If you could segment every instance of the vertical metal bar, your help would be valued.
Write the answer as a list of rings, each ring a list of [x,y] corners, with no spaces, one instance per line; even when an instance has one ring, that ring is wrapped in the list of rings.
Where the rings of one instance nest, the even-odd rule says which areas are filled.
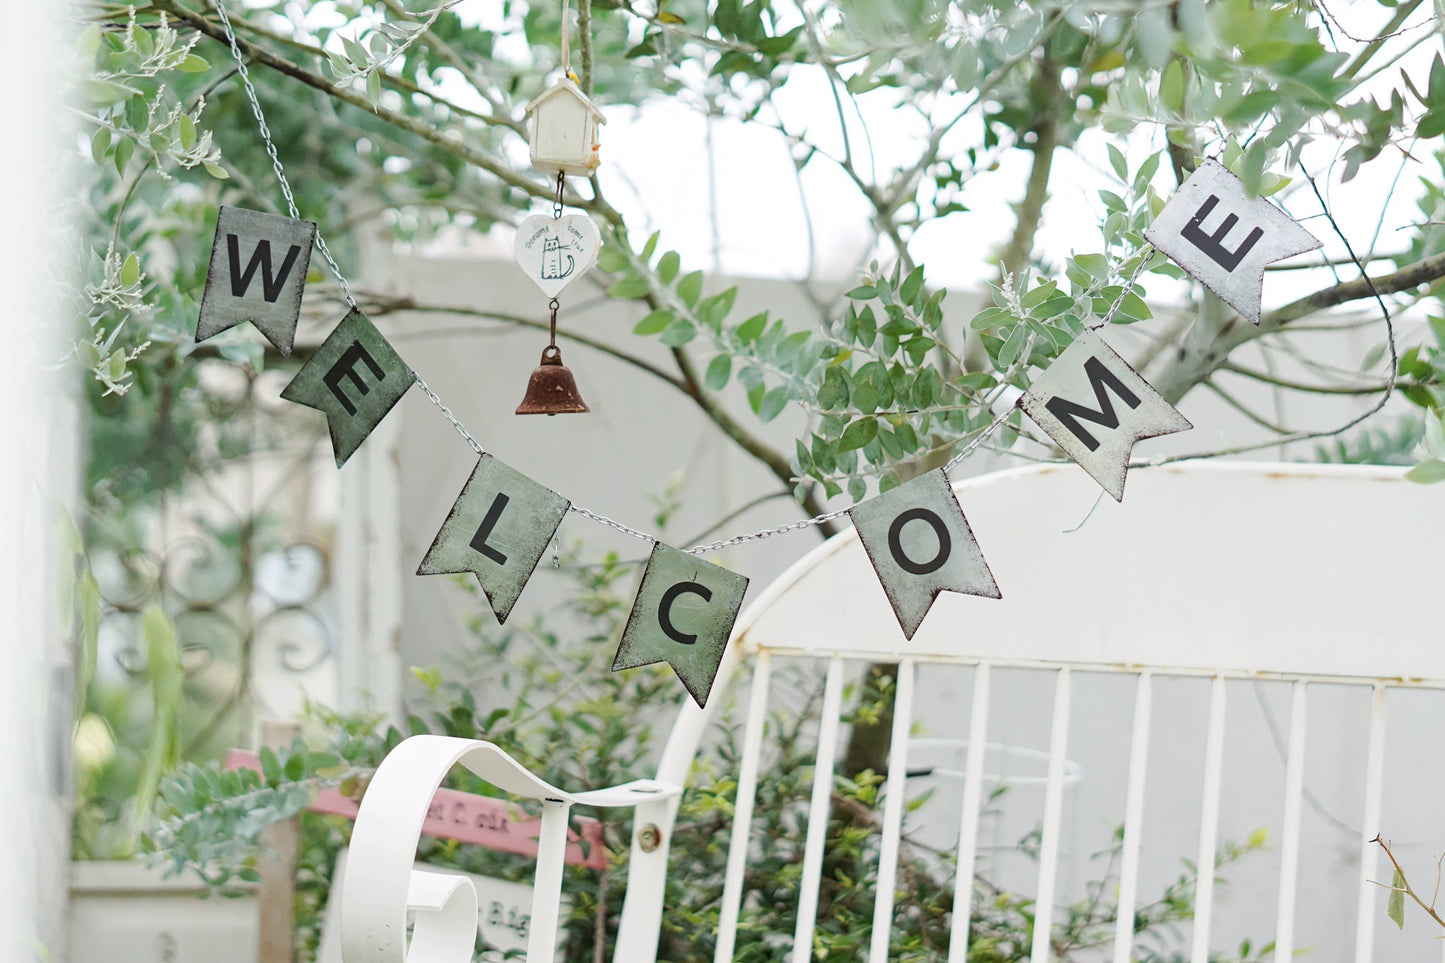
[[[1143,831],[1143,816],[1152,707],[1152,690],[1153,672],[1145,670],[1137,677],[1126,793],[1123,846],[1120,871],[1115,940],[1114,963],[1130,963],[1133,957],[1134,913],[1136,908],[1139,858]]]
[[[567,840],[567,827],[570,804],[557,799],[545,799],[543,803],[531,915],[528,925],[527,963],[553,963],[556,955],[557,926],[560,907],[561,889]]]
[[[1385,710],[1386,687],[1381,681],[1373,685],[1365,776],[1365,802],[1362,822],[1361,861],[1359,883],[1355,963],[1370,963],[1373,958],[1374,924],[1377,911],[1378,876],[1377,845],[1372,841],[1378,830],[1383,792],[1383,765],[1386,715]]]
[[[761,650],[754,661],[754,674],[751,688],[736,802],[721,909],[715,957],[716,963],[730,963],[733,954],[741,902],[745,863],[749,846],[750,824],[755,802],[761,742],[766,716],[767,695],[771,656],[767,650]]]
[[[869,963],[886,963],[888,954],[894,905],[894,892],[906,793],[908,738],[911,724],[915,669],[913,659],[905,658],[900,661],[893,711],[879,868],[869,956]]]
[[[1285,778],[1285,793],[1281,850],[1281,860],[1275,944],[1275,956],[1282,961],[1292,959],[1297,888],[1307,713],[1307,682],[1297,681],[1292,684],[1290,723]]]
[[[1215,676],[1212,681],[1205,760],[1200,838],[1197,860],[1197,878],[1191,963],[1208,963],[1208,949],[1212,919],[1218,827],[1222,781],[1222,763],[1225,737],[1226,683],[1223,676]]]
[[[1057,670],[1045,797],[1033,940],[1031,958],[1032,963],[1048,963],[1051,947],[1050,942],[1056,883],[1062,807],[1064,765],[1067,755],[1072,686],[1071,670],[1066,666]]]
[[[811,800],[792,958],[793,963],[806,963],[810,960],[819,894],[823,856],[827,835],[843,684],[843,659],[835,654],[829,662],[826,678]]]
[[[965,780],[960,824],[948,963],[965,963],[967,956],[972,892],[982,794],[982,788],[991,682],[991,665],[981,662],[975,670],[965,769]]]

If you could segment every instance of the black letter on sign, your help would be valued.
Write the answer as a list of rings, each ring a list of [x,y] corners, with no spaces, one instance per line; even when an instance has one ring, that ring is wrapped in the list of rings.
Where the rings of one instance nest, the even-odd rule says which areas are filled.
[[[227,234],[227,241],[232,293],[236,297],[244,297],[259,266],[263,277],[263,292],[265,301],[275,303],[301,251],[300,245],[291,245],[278,273],[273,279],[271,263],[271,250],[269,240],[259,240],[244,271],[240,267],[239,238],[234,234]]]
[[[1046,408],[1091,451],[1097,450],[1100,442],[1080,424],[1078,418],[1090,421],[1109,429],[1118,429],[1119,421],[1107,391],[1111,388],[1130,409],[1137,408],[1141,401],[1116,375],[1107,369],[1099,359],[1090,356],[1084,366],[1099,407],[1097,411],[1056,396],[1047,401]]]
[[[353,403],[341,389],[340,382],[345,378],[349,378],[362,395],[370,394],[370,389],[357,372],[356,365],[363,361],[377,380],[384,380],[386,373],[359,341],[347,348],[323,378],[325,384],[350,415],[357,415],[357,409]]]
[[[509,502],[509,497],[504,493],[499,492],[489,508],[481,524],[469,544],[472,549],[501,565],[507,564],[507,555],[487,544],[487,539],[492,532],[500,516]]]
[[[921,507],[915,507],[903,512],[894,520],[889,529],[888,538],[889,549],[896,563],[906,572],[916,575],[926,575],[938,570],[947,562],[951,552],[951,537],[942,519],[933,512]],[[922,520],[932,527],[939,541],[938,551],[932,559],[921,563],[913,561],[904,552],[901,541],[901,535],[906,523],[914,520]]]
[[[1229,271],[1234,271],[1242,260],[1263,236],[1262,228],[1254,228],[1236,250],[1231,251],[1222,243],[1239,219],[1233,214],[1228,214],[1213,235],[1206,234],[1201,227],[1203,221],[1218,203],[1218,196],[1211,194],[1181,231],[1181,236],[1193,244],[1203,253]]]
[[[670,616],[670,610],[672,605],[681,594],[694,594],[709,602],[713,593],[705,586],[696,582],[688,581],[674,584],[664,594],[659,604],[658,611],[659,625],[668,637],[681,644],[692,645],[697,641],[697,635],[682,632],[675,627]]]

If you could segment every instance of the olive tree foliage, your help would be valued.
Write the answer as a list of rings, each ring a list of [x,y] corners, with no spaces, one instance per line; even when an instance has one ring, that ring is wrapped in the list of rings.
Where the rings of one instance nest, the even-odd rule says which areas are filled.
[[[833,166],[866,204],[873,243],[846,295],[811,286],[811,316],[739,315],[732,288],[705,296],[703,276],[657,235],[639,236],[595,180],[569,179],[567,202],[597,219],[606,241],[599,267],[612,298],[637,301],[636,339],[657,339],[671,351],[666,367],[634,356],[638,341],[603,346],[683,393],[812,512],[843,491],[856,500],[939,463],[994,419],[988,408],[1008,386],[1023,388],[1089,323],[1118,301],[1116,324],[1151,319],[1151,281],[1183,274],[1143,243],[1142,230],[1203,156],[1218,156],[1257,194],[1286,192],[1315,214],[1301,152],[1336,184],[1365,174],[1394,183],[1380,252],[1355,239],[1372,281],[1347,260],[1329,265],[1315,291],[1267,310],[1256,328],[1195,285],[1182,324],[1160,330],[1136,363],[1171,402],[1203,386],[1233,402],[1230,386],[1253,379],[1284,391],[1375,398],[1387,389],[1390,359],[1376,293],[1397,312],[1412,306],[1397,354],[1398,390],[1426,411],[1418,479],[1445,477],[1445,442],[1439,431],[1445,364],[1440,278],[1445,274],[1445,77],[1433,7],[1422,0],[1383,0],[1333,12],[1320,3],[1255,0],[1020,2],[909,0],[577,0],[571,30],[577,79],[603,108],[673,98],[701,111],[775,129],[798,167]],[[478,232],[516,223],[554,187],[527,167],[523,105],[557,76],[562,4],[504,0],[494,30],[467,25],[466,3],[265,1],[227,4],[304,217],[317,220],[344,265],[352,262],[347,235],[361,219],[381,218],[395,237],[422,240],[446,224]],[[217,203],[285,212],[213,5],[205,0],[163,0],[131,6],[85,0],[83,50],[95,63],[78,105],[92,152],[86,318],[75,354],[94,374],[97,403],[185,376],[185,356],[202,349],[257,368],[269,362],[254,339],[224,338],[219,349],[190,343]],[[1016,197],[1013,225],[994,254],[992,300],[964,326],[944,324],[943,293],[912,253],[919,227],[943,220],[967,232],[971,198],[1000,190]],[[1293,329],[1373,324],[1382,346],[1352,372],[1318,366],[1317,379],[1287,379],[1238,361],[1240,348],[1257,341],[1287,350]],[[1048,258],[1036,243],[1062,156],[1086,146],[1109,162],[1096,223],[1071,225],[1071,256]],[[866,102],[893,106],[921,130],[911,156],[890,166],[871,154]],[[836,114],[790,123],[776,98],[800,76],[823,77]],[[1060,457],[1015,415],[991,443],[1029,458]],[[755,428],[796,405],[807,417],[792,451],[770,447]],[[1277,443],[1303,434],[1251,410]],[[362,307],[377,315],[399,306],[367,293],[360,278]],[[731,381],[745,388],[750,413],[723,400]],[[1121,286],[1143,257],[1149,260],[1133,291]],[[318,270],[311,286],[338,294]],[[1326,221],[1309,226],[1333,245]],[[1343,320],[1323,312],[1354,305]],[[1025,160],[1023,183],[1007,176]]]

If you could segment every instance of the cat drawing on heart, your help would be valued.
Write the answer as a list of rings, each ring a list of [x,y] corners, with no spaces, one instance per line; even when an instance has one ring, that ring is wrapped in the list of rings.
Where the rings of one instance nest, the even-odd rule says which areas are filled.
[[[541,270],[541,278],[545,280],[557,280],[566,278],[572,274],[575,267],[575,260],[571,255],[562,253],[564,248],[570,249],[571,245],[563,245],[558,237],[546,237],[544,243]],[[566,262],[564,268],[563,261],[564,257]]]

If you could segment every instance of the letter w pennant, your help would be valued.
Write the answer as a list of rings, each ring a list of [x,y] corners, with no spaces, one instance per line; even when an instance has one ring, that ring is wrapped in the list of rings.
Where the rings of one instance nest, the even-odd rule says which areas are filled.
[[[1017,403],[1048,436],[1119,502],[1122,498],[1129,459],[1136,441],[1190,429],[1192,425],[1093,331],[1085,331],[1044,371]]]
[[[304,286],[317,226],[311,222],[223,205],[219,210],[216,233],[196,331],[196,342],[203,341],[248,320],[285,356],[292,354]]]

